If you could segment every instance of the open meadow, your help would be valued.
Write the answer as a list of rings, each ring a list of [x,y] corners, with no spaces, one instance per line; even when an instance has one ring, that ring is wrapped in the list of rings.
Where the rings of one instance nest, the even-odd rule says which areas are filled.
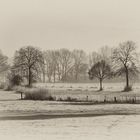
[[[1,89],[0,94],[0,139],[5,140],[12,140],[10,139],[19,140],[17,139],[26,140],[30,140],[32,139],[37,140],[39,139],[44,140],[48,139],[55,140],[63,140],[61,139],[70,140],[79,140],[92,139],[105,140],[103,139],[112,140],[118,140],[116,139],[125,140],[139,140],[140,135],[139,131],[140,127],[140,104],[95,104],[84,102],[44,101],[20,100],[20,94],[13,91],[2,91]],[[35,86],[40,87],[46,87],[52,94],[58,98],[64,98],[68,96],[75,98],[85,98],[85,100],[88,95],[88,100],[97,98],[101,100],[104,96],[115,97],[113,96],[119,97],[127,95],[129,97],[135,95],[139,98],[140,93],[139,84],[135,84],[133,92],[120,92],[123,88],[123,84],[113,84],[104,84],[105,89],[102,92],[98,92],[98,84],[39,84]]]
[[[127,101],[134,99],[134,98],[139,101],[140,99],[140,85],[139,83],[135,83],[133,86],[133,90],[130,92],[122,92],[123,89],[125,85],[125,83],[121,82],[123,83],[104,83],[103,86],[104,90],[102,91],[98,91],[99,87],[99,83],[44,83],[39,83],[34,85],[35,87],[46,88],[51,94],[53,96],[57,99],[61,99],[60,98],[65,100],[65,99],[69,98],[69,97],[77,100],[98,102],[102,102],[105,100],[110,101],[114,101],[114,97],[116,97],[117,100],[121,102],[122,101]]]

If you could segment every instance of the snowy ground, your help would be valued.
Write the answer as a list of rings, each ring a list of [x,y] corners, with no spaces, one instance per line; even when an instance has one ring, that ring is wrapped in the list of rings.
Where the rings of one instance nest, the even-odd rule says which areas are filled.
[[[44,140],[48,139],[53,140],[119,140],[140,140],[140,104],[108,104],[94,105],[69,103],[64,102],[42,101],[30,101],[20,100],[20,95],[12,92],[8,92],[0,91],[0,140],[33,140],[31,139],[38,140]],[[135,94],[133,93],[139,94],[139,86],[137,86],[134,91],[128,94]],[[111,94],[111,88],[109,92],[106,91],[102,93],[94,93],[98,94]],[[80,97],[80,91],[75,92],[72,92],[73,95],[78,93]],[[79,85],[75,89],[80,87],[84,90],[83,86]],[[116,92],[114,94],[124,94],[126,93]],[[90,91],[89,95],[95,92]],[[90,90],[95,88],[87,88]],[[72,85],[68,85],[69,87]],[[83,95],[85,91],[82,93]]]
[[[133,84],[133,91],[129,92],[121,92],[123,89],[125,85],[125,83],[104,83],[103,86],[104,90],[101,92],[98,91],[99,87],[99,84],[97,83],[44,83],[38,83],[33,86],[46,88],[48,89],[52,96],[56,97],[56,99],[63,98],[61,99],[65,99],[64,100],[68,98],[68,97],[75,98],[78,100],[84,100],[84,101],[88,99],[88,100],[97,101],[104,101],[104,99],[108,100],[109,101],[114,101],[114,97],[116,97],[118,101],[125,101],[130,99],[131,100],[136,97],[136,98],[140,103],[140,83],[137,83]]]
[[[88,118],[90,117],[80,118],[61,118],[57,119],[35,120],[16,120],[0,121],[0,139],[3,140],[56,140],[139,140],[140,138],[140,116],[131,115],[129,116],[121,115],[119,116],[102,116],[94,117]]]
[[[99,83],[36,83],[38,84],[34,84],[34,86],[41,87],[46,87],[48,89],[67,90],[73,90],[88,91],[94,91],[99,89]],[[109,91],[116,91],[120,90],[119,91],[123,90],[124,86],[125,86],[125,82],[121,82],[123,83],[103,83],[103,87],[106,92],[106,90]],[[134,84],[130,84],[132,85],[134,90],[140,90],[140,83],[132,83]]]

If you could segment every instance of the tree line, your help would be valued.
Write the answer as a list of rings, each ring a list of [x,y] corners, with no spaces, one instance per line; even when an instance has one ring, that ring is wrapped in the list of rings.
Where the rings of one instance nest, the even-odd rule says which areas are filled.
[[[71,51],[67,49],[50,50],[42,51],[36,47],[30,46],[23,47],[16,51],[15,53],[13,62],[11,67],[7,63],[7,57],[0,53],[0,68],[2,71],[6,71],[6,69],[9,71],[8,78],[18,82],[19,83],[24,81],[29,87],[35,82],[62,82],[73,81],[75,82],[85,78],[85,80],[88,75],[91,80],[95,78],[99,80],[100,86],[99,90],[103,90],[102,82],[103,84],[104,79],[108,79],[116,77],[121,76],[125,77],[126,81],[126,85],[124,89],[126,91],[131,90],[131,86],[129,81],[131,77],[138,76],[139,72],[139,56],[137,52],[137,48],[135,42],[131,41],[128,41],[121,43],[116,47],[111,48],[107,46],[103,47],[97,52],[92,52],[88,55],[82,50],[74,49],[76,50]]]

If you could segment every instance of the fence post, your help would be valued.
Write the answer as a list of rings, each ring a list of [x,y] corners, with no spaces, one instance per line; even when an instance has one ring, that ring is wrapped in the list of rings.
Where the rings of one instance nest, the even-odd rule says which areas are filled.
[[[88,100],[88,95],[86,98],[87,102]]]
[[[126,97],[126,104],[127,102],[127,95]]]
[[[23,98],[23,93],[21,91],[21,101]]]
[[[135,99],[133,97],[132,102],[133,103],[135,103]]]
[[[117,98],[115,96],[114,98],[114,102],[116,103],[117,102]]]
[[[104,104],[106,101],[106,96],[104,96]]]

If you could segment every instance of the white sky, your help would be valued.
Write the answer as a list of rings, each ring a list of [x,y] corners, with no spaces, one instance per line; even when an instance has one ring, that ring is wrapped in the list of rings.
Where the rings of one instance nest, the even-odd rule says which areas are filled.
[[[118,45],[119,43],[127,40],[131,40],[135,41],[140,46],[140,0],[0,0],[0,48],[3,52],[5,54],[11,57],[15,53],[13,52],[23,46],[30,45],[36,46],[42,48],[43,50],[48,49],[66,48],[71,49],[82,49],[88,52],[93,51],[105,45],[114,46]]]

